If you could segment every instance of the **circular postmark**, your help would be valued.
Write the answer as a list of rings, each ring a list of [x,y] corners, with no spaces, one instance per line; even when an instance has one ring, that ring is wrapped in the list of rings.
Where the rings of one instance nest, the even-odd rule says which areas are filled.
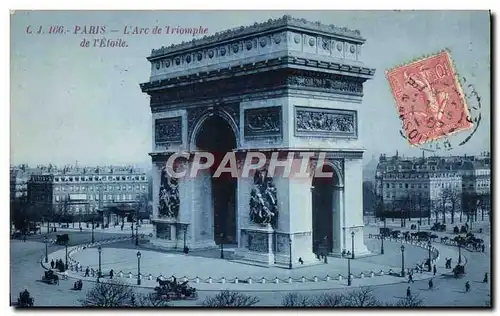
[[[455,104],[451,102],[448,107],[443,112],[443,116],[441,120],[431,116],[421,122],[427,126],[425,127],[440,129],[444,124],[444,120],[456,120],[459,125],[462,121],[470,123],[470,128],[455,131],[453,128],[446,132],[442,132],[439,137],[421,144],[412,145],[424,151],[432,152],[449,151],[464,145],[472,138],[480,126],[482,118],[481,111],[481,98],[477,92],[473,84],[467,81],[466,77],[462,77],[458,80],[463,91],[455,91],[463,95],[467,105],[467,111],[454,111],[454,107],[463,107],[463,104]],[[400,131],[400,135],[404,138],[409,141],[413,138],[418,137],[418,130],[412,126],[411,122],[409,123],[403,121],[403,125]],[[454,117],[455,113],[459,113],[458,117]]]

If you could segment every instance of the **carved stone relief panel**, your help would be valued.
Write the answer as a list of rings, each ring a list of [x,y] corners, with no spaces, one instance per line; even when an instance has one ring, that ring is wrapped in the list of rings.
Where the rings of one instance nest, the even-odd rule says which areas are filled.
[[[244,112],[244,134],[245,138],[275,137],[282,137],[282,123],[281,106],[272,106],[274,107],[269,107],[250,109],[246,109]]]
[[[155,120],[155,144],[170,143],[182,143],[182,117],[178,116],[180,117],[163,118]]]
[[[357,111],[320,108],[314,108],[295,106],[295,136],[302,136],[327,137],[348,137],[357,138]]]
[[[247,246],[248,250],[258,252],[264,253],[268,252],[268,234],[259,232],[252,231],[248,231],[248,244]]]

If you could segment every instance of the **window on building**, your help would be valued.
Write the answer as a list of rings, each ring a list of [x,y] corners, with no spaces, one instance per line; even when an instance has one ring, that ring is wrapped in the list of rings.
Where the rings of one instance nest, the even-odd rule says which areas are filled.
[[[95,200],[99,200],[99,195],[97,194],[95,194]]]
[[[108,200],[113,200],[113,197],[110,193],[108,196]]]
[[[143,176],[141,176],[141,180],[145,180],[145,177]]]
[[[405,183],[405,188],[408,188],[409,184],[408,186],[408,183]]]
[[[81,186],[81,191],[86,191],[86,188],[83,186]]]
[[[56,177],[53,179],[57,182],[59,182],[59,177]]]
[[[89,196],[91,201],[92,200],[94,199],[94,196],[92,195]]]
[[[116,190],[120,191],[120,186],[116,186]]]
[[[393,182],[391,185],[391,188],[395,188],[395,184]],[[144,186],[143,187],[144,189]]]
[[[146,188],[143,184],[142,189],[144,192],[146,189]],[[394,185],[393,183],[393,187],[394,189]]]
[[[386,185],[387,188],[390,188],[390,184],[388,182]],[[138,190],[138,187],[137,188]]]
[[[130,184],[128,187],[129,192],[131,189],[132,191],[132,186]]]
[[[60,196],[58,195],[55,196],[55,201],[59,202],[58,201],[60,200]]]
[[[418,188],[422,188],[422,185],[420,184],[418,184]]]
[[[124,184],[122,187],[123,192],[124,191],[126,190],[126,186]]]
[[[106,201],[107,200],[107,196],[105,195],[103,195],[103,200]]]
[[[56,192],[59,191],[59,187],[55,187],[55,190]]]
[[[402,183],[400,183],[399,186],[399,188],[402,188]]]
[[[125,181],[127,179],[125,178],[127,177],[123,176],[121,177],[122,181]]]
[[[110,185],[108,185],[108,191],[111,191],[112,190],[112,186]]]
[[[129,180],[130,180],[130,176],[127,176],[126,179]]]
[[[73,181],[73,177],[69,177],[69,181],[72,182]]]
[[[132,194],[128,194],[128,200],[132,200]]]
[[[89,189],[91,191],[93,191],[94,187],[92,186],[90,186]]]
[[[126,200],[127,198],[126,194],[123,194],[122,196],[122,200]]]
[[[137,184],[135,187],[136,192],[137,191],[139,190],[139,186]],[[389,187],[389,185],[386,186]]]
[[[414,188],[414,184],[411,184],[411,188]]]

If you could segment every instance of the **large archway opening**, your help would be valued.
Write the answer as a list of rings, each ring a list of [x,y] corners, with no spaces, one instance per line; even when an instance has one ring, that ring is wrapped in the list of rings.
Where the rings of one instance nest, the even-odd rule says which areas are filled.
[[[213,204],[213,228],[214,240],[216,244],[228,244],[237,243],[236,195],[237,185],[237,179],[232,177],[230,173],[226,172],[222,173],[220,177],[215,178],[213,175],[227,152],[231,152],[237,145],[235,133],[227,121],[217,115],[212,115],[205,120],[197,133],[196,144],[197,149],[209,152],[213,154],[215,158],[215,164],[210,168],[211,182],[211,189]]]
[[[331,253],[333,248],[333,222],[334,218],[333,214],[334,206],[334,187],[337,183],[335,177],[322,177],[314,176],[312,180],[312,232],[313,252],[318,255]],[[332,167],[325,164],[322,168],[323,173],[335,173]]]

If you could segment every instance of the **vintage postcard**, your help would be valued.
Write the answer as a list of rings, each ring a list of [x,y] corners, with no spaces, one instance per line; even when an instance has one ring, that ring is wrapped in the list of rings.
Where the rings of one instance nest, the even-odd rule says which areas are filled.
[[[18,308],[41,307],[222,307],[451,307],[491,307],[491,211],[491,12],[487,11],[21,11],[10,14],[10,142],[10,305]]]

